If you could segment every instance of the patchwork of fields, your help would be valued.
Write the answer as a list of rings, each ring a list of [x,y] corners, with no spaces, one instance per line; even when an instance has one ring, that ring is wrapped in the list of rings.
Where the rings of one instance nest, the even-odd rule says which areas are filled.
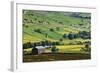
[[[58,59],[60,60],[64,60],[66,58],[67,61],[68,59],[68,58],[65,57],[68,55],[68,57],[73,57],[73,59],[72,58],[70,59],[69,60],[81,59],[79,56],[80,55],[81,57],[83,53],[83,57],[84,55],[83,59],[88,59],[90,59],[91,51],[90,52],[91,48],[91,14],[89,13],[70,12],[61,12],[45,11],[41,11],[27,10],[23,10],[23,53],[26,53],[23,55],[23,59],[25,63],[26,61],[27,63],[28,59],[33,59],[30,61],[37,61],[38,58],[40,62],[41,60],[42,62],[42,58],[45,58],[45,61],[49,61],[49,59],[46,59],[45,55],[49,55],[50,60],[52,56],[53,57],[58,57],[57,55],[59,52],[59,58],[61,53],[61,55],[63,54],[64,59],[60,58]],[[32,54],[32,49],[33,49],[37,46],[49,46],[49,48],[46,48],[44,52],[41,55],[41,56],[37,54],[37,56]],[[69,55],[67,54],[73,54],[73,56]],[[74,58],[74,54],[76,55],[75,57]],[[78,54],[77,56],[76,54]]]

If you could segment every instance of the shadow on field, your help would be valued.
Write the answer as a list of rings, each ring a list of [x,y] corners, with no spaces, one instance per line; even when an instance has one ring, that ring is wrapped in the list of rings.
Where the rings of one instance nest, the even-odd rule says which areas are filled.
[[[36,62],[49,61],[56,61],[69,60],[80,60],[91,59],[91,54],[77,53],[42,53],[44,54],[36,55],[23,55],[23,62]]]

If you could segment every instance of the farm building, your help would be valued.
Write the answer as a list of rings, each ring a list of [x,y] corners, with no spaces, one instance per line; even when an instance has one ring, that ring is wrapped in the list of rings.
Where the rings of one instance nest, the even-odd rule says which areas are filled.
[[[38,47],[33,47],[32,50],[32,54],[36,55],[37,54],[41,54],[45,52],[45,49],[49,47],[50,46],[36,46]]]

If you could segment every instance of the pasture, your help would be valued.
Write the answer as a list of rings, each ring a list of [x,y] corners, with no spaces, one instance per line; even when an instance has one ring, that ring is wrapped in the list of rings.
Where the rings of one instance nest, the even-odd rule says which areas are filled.
[[[22,39],[23,43],[23,62],[30,62],[47,61],[65,60],[77,60],[86,59],[90,59],[91,55],[91,15],[90,13],[72,12],[65,12],[43,11],[27,10],[23,10],[23,38],[22,36],[23,40]],[[33,50],[35,49],[35,51],[39,51],[40,49],[35,47],[39,47],[37,46],[43,46],[41,47],[49,46],[49,48],[45,48],[45,52],[44,50],[41,54],[34,54]]]

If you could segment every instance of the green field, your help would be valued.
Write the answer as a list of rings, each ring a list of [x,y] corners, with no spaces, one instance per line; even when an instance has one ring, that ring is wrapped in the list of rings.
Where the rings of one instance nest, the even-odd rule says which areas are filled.
[[[55,51],[56,57],[58,52],[60,56],[60,54],[62,55],[63,53],[63,57],[70,53],[71,54],[75,55],[77,54],[81,56],[83,53],[85,56],[89,56],[85,59],[90,59],[91,49],[91,19],[91,15],[90,13],[72,12],[61,12],[45,11],[41,11],[27,10],[23,10],[23,41],[22,39],[24,48],[23,49],[23,53],[27,53],[23,55],[23,59],[25,59],[25,63],[27,61],[28,57],[28,56],[32,56],[33,60],[35,55],[29,55],[32,53],[32,49],[34,46],[35,44],[35,48],[37,46],[49,46],[49,48],[44,50],[46,51],[42,53],[44,53],[43,56],[49,55],[49,53],[52,58],[51,54],[55,54],[51,52],[54,52]],[[68,55],[69,57],[73,57],[73,59],[72,58],[68,60],[76,60],[74,56],[70,56]],[[40,58],[39,56],[41,55],[37,55],[37,59],[39,59]],[[41,56],[41,58],[39,61],[42,61],[42,57],[43,59],[44,57]],[[49,59],[46,59],[46,56],[45,59],[45,61],[49,61]],[[27,45],[27,43],[31,43],[30,44]],[[84,56],[83,60],[84,59],[86,58]],[[54,47],[54,51],[52,49]],[[78,59],[82,59],[82,58],[78,58]],[[66,59],[67,61],[68,59],[68,58]],[[78,57],[77,55],[76,58]],[[57,52],[56,50],[57,48]],[[64,53],[66,53],[65,55]],[[61,60],[63,60],[62,58]],[[37,61],[36,59],[35,61]],[[31,44],[31,47],[30,45]],[[60,61],[60,58],[59,59]]]

